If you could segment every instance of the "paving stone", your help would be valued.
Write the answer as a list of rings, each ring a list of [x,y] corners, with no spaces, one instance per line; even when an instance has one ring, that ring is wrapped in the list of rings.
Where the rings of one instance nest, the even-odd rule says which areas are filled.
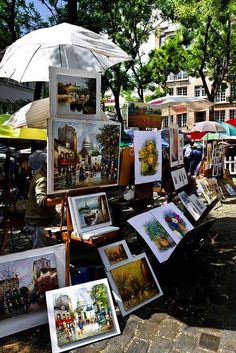
[[[172,348],[173,348],[174,342],[171,340],[160,336],[156,336],[152,343],[151,344],[148,353],[169,353]]]
[[[99,350],[95,348],[91,345],[87,345],[89,346],[79,348],[74,350],[71,350],[70,353],[99,353]]]
[[[139,327],[137,331],[136,332],[136,336],[140,339],[149,339],[149,340],[156,336],[158,333],[160,328],[160,324],[154,322],[148,321],[150,320],[145,320],[145,322],[141,325]]]
[[[224,330],[222,336],[220,344],[220,349],[223,352],[228,350],[229,351],[234,351],[234,353],[236,352],[236,337],[235,326],[233,330]]]
[[[145,353],[147,352],[149,347],[149,343],[145,342],[146,341],[133,340],[132,344],[131,344],[126,352],[127,353]],[[110,353],[113,353],[113,351],[110,351]]]
[[[197,338],[193,336],[185,334],[186,333],[180,333],[177,338],[174,347],[182,352],[188,353],[192,353],[194,348],[195,347],[197,342]]]
[[[170,316],[168,314],[164,313],[154,313],[149,320],[159,324],[164,320],[170,318]]]
[[[219,347],[220,341],[220,337],[205,333],[202,333],[200,337],[199,346],[206,349],[216,352],[217,352]]]
[[[169,319],[163,321],[160,327],[159,334],[161,336],[167,337],[171,339],[174,339],[181,331],[183,329],[183,325],[181,325],[178,321]]]

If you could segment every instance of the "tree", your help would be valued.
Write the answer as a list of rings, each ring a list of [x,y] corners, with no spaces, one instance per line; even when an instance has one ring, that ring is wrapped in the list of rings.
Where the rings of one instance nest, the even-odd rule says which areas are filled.
[[[103,149],[103,156],[107,158],[110,162],[115,160],[118,158],[119,150],[119,139],[120,133],[119,126],[115,125],[105,125],[104,127],[99,129],[100,131],[101,132],[96,135],[97,142],[98,141]]]
[[[108,300],[108,295],[106,287],[104,284],[97,284],[99,285],[95,285],[91,288],[90,295],[91,298],[97,306],[99,310],[103,308],[108,308],[109,303]]]
[[[184,1],[180,0],[170,0],[168,1],[160,0],[159,4],[164,16],[173,21],[180,24],[180,26],[176,33],[175,38],[169,40],[166,46],[156,51],[152,55],[152,66],[158,63],[158,59],[163,55],[163,62],[160,66],[164,65],[170,74],[175,67],[168,67],[169,62],[177,61],[179,69],[187,70],[188,74],[194,77],[200,77],[208,98],[213,103],[218,92],[226,87],[226,82],[235,84],[236,55],[236,25],[235,20],[236,8],[236,4],[234,0],[197,0]],[[207,77],[212,81],[209,87],[207,83]],[[172,50],[175,45],[175,51]]]

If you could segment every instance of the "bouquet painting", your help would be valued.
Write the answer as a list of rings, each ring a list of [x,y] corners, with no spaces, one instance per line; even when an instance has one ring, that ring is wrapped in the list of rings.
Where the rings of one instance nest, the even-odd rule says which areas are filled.
[[[153,139],[149,139],[144,142],[143,146],[139,151],[140,170],[140,174],[143,176],[148,176],[153,175],[156,173],[158,166],[158,152],[155,140]]]
[[[159,251],[165,251],[175,246],[176,244],[167,232],[157,220],[153,219],[154,220],[149,221],[144,224],[144,228],[150,239],[157,247]]]

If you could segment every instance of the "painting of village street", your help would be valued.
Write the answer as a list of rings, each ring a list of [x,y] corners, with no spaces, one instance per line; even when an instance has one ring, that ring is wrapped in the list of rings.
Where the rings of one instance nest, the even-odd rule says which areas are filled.
[[[41,256],[36,256],[24,259],[12,261],[0,264],[0,320],[8,319],[20,315],[35,312],[46,308],[45,292],[53,289],[58,288],[57,270],[56,267],[55,256],[53,253]]]
[[[53,308],[55,327],[56,332],[53,332],[57,339],[58,346],[70,345],[74,342],[78,342],[78,346],[86,344],[95,336],[95,340],[110,336],[118,333],[117,322],[109,288],[108,285],[107,280],[97,280],[99,281],[88,282],[84,284],[62,289],[47,293],[47,302],[49,306],[53,305]]]
[[[58,119],[52,119],[51,131],[49,131],[49,158],[48,193],[52,193],[70,189],[117,185],[118,181],[119,159],[120,124],[100,121],[85,121]]]
[[[125,264],[111,270],[111,276],[108,275],[111,281],[112,286],[114,291],[121,297],[122,301],[117,301],[123,316],[159,297],[162,295],[162,291],[152,270],[145,254],[142,254],[131,260]]]

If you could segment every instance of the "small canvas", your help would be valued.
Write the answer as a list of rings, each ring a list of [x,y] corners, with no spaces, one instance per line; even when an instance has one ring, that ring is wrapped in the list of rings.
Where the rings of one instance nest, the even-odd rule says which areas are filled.
[[[174,128],[169,128],[169,139],[170,157],[170,166],[173,167],[178,166],[179,162],[179,154],[178,156],[179,150],[179,137],[178,130]]]
[[[193,229],[193,226],[177,207],[174,203],[169,203],[167,204],[150,210],[151,213],[161,224],[171,236],[173,239],[177,241],[182,239],[189,231]]]
[[[73,226],[75,233],[85,239],[91,234],[96,235],[103,234],[108,232],[112,230],[118,230],[118,227],[111,227],[112,221],[109,207],[105,191],[100,193],[92,194],[70,197],[68,199],[72,221]]]
[[[161,180],[162,172],[162,156],[161,137],[161,133],[158,131],[134,131],[134,140],[135,162],[135,184],[149,183],[150,182]]]
[[[101,92],[101,74],[96,72],[92,72],[65,68],[49,67],[49,79],[50,101],[50,117],[70,118],[84,119],[84,118],[100,120],[101,110],[100,106]]]
[[[171,175],[175,190],[177,190],[181,188],[188,184],[188,180],[186,172],[184,166],[183,168],[177,169],[173,171],[171,171]]]
[[[202,213],[206,210],[207,206],[200,200],[198,198],[195,194],[189,195],[188,195],[183,191],[179,193],[178,194],[178,195],[182,203],[185,207],[187,210],[196,221],[201,217]]]
[[[150,248],[155,256],[156,256],[157,260],[161,263],[167,260],[171,255],[175,249],[177,244],[181,239],[173,239],[167,231],[163,227],[157,219],[149,212],[145,212],[140,215],[135,216],[129,219],[128,221],[142,237]]]
[[[130,313],[148,303],[158,298],[163,295],[163,293],[146,255],[147,254],[143,253],[129,260],[121,265],[118,264],[117,267],[108,272],[107,273],[108,278],[115,296],[122,315],[124,316]]]
[[[161,128],[162,116],[160,108],[158,108],[155,104],[151,104],[139,102],[129,102],[128,105],[128,126],[130,127],[147,128]]]
[[[132,256],[132,255],[125,240],[123,240],[107,245],[98,248],[98,251],[100,255],[104,265],[107,271],[111,270],[115,266],[118,264],[120,265],[125,261],[133,257]]]
[[[5,336],[47,323],[46,303],[45,292],[56,288],[65,286],[65,244],[61,244],[53,246],[35,249],[18,253],[6,255],[0,257],[0,324],[0,338]]]
[[[98,280],[50,291],[46,293],[47,307],[51,341],[52,353],[58,353],[66,351],[104,339],[109,338],[120,333],[119,326],[107,279]]]
[[[120,138],[120,124],[112,122],[63,119],[51,118],[48,123],[48,157],[47,180],[47,190],[48,194],[60,193],[75,189],[85,189],[97,187],[105,187],[118,185],[119,171],[119,162],[120,152],[119,148]]]

